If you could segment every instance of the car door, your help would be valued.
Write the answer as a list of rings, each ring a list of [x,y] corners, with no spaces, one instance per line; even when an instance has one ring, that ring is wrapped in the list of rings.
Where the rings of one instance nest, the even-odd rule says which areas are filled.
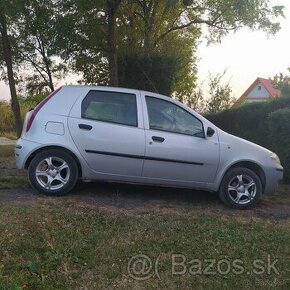
[[[165,98],[144,94],[142,100],[145,106],[144,112],[146,123],[145,122],[146,150],[143,171],[143,176],[149,178],[175,181],[188,182],[195,184],[202,183],[212,183],[215,177],[219,161],[219,145],[217,133],[210,138],[206,138],[203,122],[183,107]]]
[[[145,132],[144,132],[142,111],[139,91],[111,90],[105,88],[101,90],[95,89],[90,89],[85,96],[78,101],[74,106],[72,110],[68,121],[69,129],[75,144],[91,169],[97,173],[104,173],[113,175],[134,176],[141,176],[145,150]]]

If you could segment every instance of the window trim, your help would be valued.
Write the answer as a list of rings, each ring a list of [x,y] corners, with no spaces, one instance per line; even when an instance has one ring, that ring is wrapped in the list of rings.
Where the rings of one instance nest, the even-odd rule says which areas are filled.
[[[188,111],[186,110],[181,106],[175,103],[165,99],[153,96],[145,95],[145,100],[147,111],[147,116],[148,120],[149,130],[153,130],[157,131],[166,132],[174,134],[183,135],[192,137],[205,139],[206,137],[205,133],[204,126],[203,122],[197,117]],[[150,120],[148,107],[147,102],[147,98],[158,99],[156,100],[161,100],[174,105],[185,111],[189,114],[195,118],[200,122],[201,122],[203,132],[203,136],[195,136],[195,135],[178,132],[168,131],[170,130],[151,128],[150,125]]]
[[[135,93],[131,93],[115,91],[100,90],[96,90],[92,89],[91,91],[90,89],[82,100],[81,105],[81,119],[85,119],[94,121],[107,123],[112,124],[125,126],[137,128],[139,127],[138,116],[138,107],[137,96]],[[135,115],[136,121],[136,125],[126,124],[114,121],[105,120],[94,118],[85,117],[82,109],[83,103],[86,98],[90,92],[94,92],[109,93],[123,94],[130,95],[134,95],[135,99],[136,117]]]

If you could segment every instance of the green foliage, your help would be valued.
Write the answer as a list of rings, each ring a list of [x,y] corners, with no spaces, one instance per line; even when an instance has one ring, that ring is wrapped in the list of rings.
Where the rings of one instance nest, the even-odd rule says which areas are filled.
[[[216,113],[230,108],[233,103],[233,101],[231,98],[231,94],[232,90],[229,83],[227,83],[223,85],[221,82],[226,72],[225,70],[222,74],[218,74],[214,76],[210,76],[209,81],[209,92],[210,98],[207,104],[207,111],[210,113]]]
[[[279,109],[269,114],[268,118],[269,130],[269,135],[271,142],[271,149],[275,152],[277,152],[279,156],[282,161],[282,165],[284,166],[284,172],[285,176],[288,181],[290,180],[290,107],[288,108]]]
[[[271,6],[269,0],[261,1],[250,0],[246,1],[226,0],[219,1],[207,0],[188,1],[174,0],[151,0],[121,1],[90,0],[86,1],[78,0],[65,0],[61,1],[47,0],[0,0],[0,68],[5,70],[2,45],[3,31],[7,31],[11,47],[9,51],[15,77],[18,85],[21,80],[28,92],[33,95],[54,89],[54,80],[62,77],[67,71],[69,64],[74,72],[81,73],[83,78],[81,82],[92,84],[108,84],[110,75],[117,76],[116,65],[110,66],[111,73],[109,74],[108,60],[118,55],[120,68],[120,84],[127,87],[135,87],[148,89],[167,94],[173,94],[175,98],[189,100],[196,81],[196,67],[195,51],[202,32],[201,25],[205,24],[209,29],[209,41],[218,41],[231,30],[236,30],[242,27],[248,27],[253,30],[257,29],[272,33],[279,31],[278,17],[283,16],[283,6]],[[213,98],[209,103],[209,110],[215,112],[228,107],[230,87],[220,87],[213,92]],[[116,40],[113,48],[108,49],[109,29],[109,3],[119,3],[116,18]],[[20,131],[20,120],[18,106],[14,107],[18,131]],[[202,97],[191,103],[198,104],[202,102]],[[12,104],[18,103],[15,95]],[[31,75],[27,76],[29,69],[33,69]],[[7,81],[7,72],[2,75]],[[112,67],[116,70],[112,75]],[[143,65],[141,69],[139,63]]]
[[[15,131],[15,121],[13,115],[10,104],[9,103],[4,101],[0,101],[0,114],[1,118],[0,127],[0,136],[6,136],[6,137],[14,139],[16,134]],[[48,95],[48,93],[44,93],[42,94],[23,97],[18,98],[19,104],[20,104],[21,114],[22,120],[23,120],[27,111],[34,107]]]
[[[202,113],[206,111],[207,109],[207,101],[205,100],[203,88],[198,87],[194,89],[194,91],[188,96],[183,96],[183,98],[181,100],[184,104],[196,111],[200,113]]]
[[[29,94],[33,94],[43,92],[47,90],[54,91],[54,79],[60,79],[67,74],[67,67],[59,56],[58,46],[56,44],[59,32],[57,28],[58,20],[57,15],[56,2],[52,0],[32,0],[28,1],[22,0],[15,1],[1,0],[0,7],[0,29],[4,18],[7,23],[7,31],[9,36],[13,63],[13,68],[17,83],[26,89]],[[0,37],[0,66],[4,67],[1,41],[2,37]],[[1,78],[7,81],[7,76],[5,72]]]
[[[160,54],[164,60],[155,64],[161,66],[155,70],[160,72],[164,65],[165,60],[179,60],[180,64],[179,69],[170,70],[171,75],[167,72],[168,82],[173,82],[176,97],[180,99],[185,95],[189,96],[195,85],[196,74],[195,59],[195,51],[201,32],[201,24],[207,25],[210,29],[210,41],[218,41],[231,30],[236,30],[242,27],[248,27],[274,33],[279,29],[279,23],[275,20],[283,14],[283,7],[279,6],[270,7],[269,1],[241,1],[231,0],[221,1],[203,0],[193,1],[167,0],[143,0],[129,1],[123,0],[118,8],[116,31],[117,31],[117,53],[122,65],[120,80],[121,85],[128,87],[132,82],[129,77],[136,79],[140,76],[138,83],[144,88],[144,74],[131,76],[127,75],[129,63],[138,63],[145,55],[150,59]],[[83,82],[90,84],[108,84],[108,50],[106,42],[108,30],[107,8],[106,1],[93,1],[67,0],[58,2],[57,15],[57,29],[58,33],[56,44],[60,50],[63,58],[69,60],[73,70],[83,75]],[[158,82],[152,76],[147,78],[146,87],[153,87],[149,79],[153,79],[153,83]]]
[[[157,92],[162,94],[169,95],[173,92],[174,88],[174,81],[173,76],[175,75],[179,68],[177,60],[173,58],[160,55],[161,54],[155,54],[149,56],[145,55],[130,54],[119,58],[119,79],[120,86],[139,89]]]
[[[92,0],[87,1],[75,0],[66,0],[64,1],[59,1],[57,7],[57,12],[55,16],[57,18],[56,27],[57,34],[55,44],[56,48],[59,52],[59,56],[67,62],[69,63],[73,71],[82,74],[83,78],[81,82],[88,84],[99,84],[104,85],[108,84],[108,69],[106,41],[106,32],[105,1],[101,0],[94,1]]]
[[[0,101],[0,114],[1,118],[0,127],[0,135],[2,136],[4,132],[11,132],[15,130],[14,123],[14,119],[13,114],[11,108],[7,102]]]
[[[278,73],[280,74],[276,74],[273,79],[273,83],[275,84],[275,87],[281,90],[282,95],[290,95],[290,76],[288,75],[282,74],[284,73]],[[288,68],[289,73],[290,72],[290,68]]]
[[[55,79],[60,79],[66,75],[67,71],[67,67],[62,59],[57,56],[59,52],[56,43],[58,34],[57,25],[58,21],[56,10],[56,3],[52,0],[31,0],[24,5],[22,14],[17,23],[18,30],[17,35],[18,46],[23,60],[25,63],[30,65],[31,71],[28,76],[26,70],[23,77],[26,87],[27,93],[32,94],[37,94],[48,90],[53,91]]]
[[[30,95],[23,97],[19,98],[19,101],[20,105],[27,107],[33,108],[45,98],[49,93],[50,92],[45,92],[40,94],[34,95]]]
[[[122,21],[129,25],[119,27],[120,40],[119,49],[119,57],[122,62],[119,66],[120,78],[120,83],[126,87],[130,86],[132,75],[126,72],[120,65],[130,66],[132,59],[143,64],[147,66],[147,59],[152,68],[149,71],[147,67],[145,72],[132,76],[136,79],[140,78],[140,88],[149,88],[154,91],[158,91],[168,95],[172,95],[181,100],[186,96],[190,95],[195,85],[196,77],[195,52],[197,41],[201,33],[200,28],[196,26],[190,26],[183,29],[169,30],[179,23],[185,8],[181,3],[168,3],[171,1],[150,1],[136,1],[134,5],[123,5],[120,10]],[[160,88],[160,82],[164,82],[164,88]],[[143,68],[138,63],[139,71]],[[127,80],[129,81],[126,85]]]
[[[208,78],[208,90],[207,92],[199,86],[192,91],[190,95],[186,95],[181,98],[181,101],[196,111],[203,113],[205,112],[210,113],[215,113],[223,111],[229,109],[234,103],[235,99],[231,98],[231,94],[232,90],[229,82],[224,83],[223,81],[224,75],[225,77],[226,69],[224,72],[219,74],[213,75],[210,74]]]
[[[289,111],[290,105],[290,96],[285,96],[275,100],[269,101],[267,102],[246,104],[217,114],[211,114],[206,116],[210,121],[223,130],[229,133],[251,141],[264,147],[268,148],[278,154],[285,169],[285,180],[290,181],[290,149],[289,145],[290,127]]]

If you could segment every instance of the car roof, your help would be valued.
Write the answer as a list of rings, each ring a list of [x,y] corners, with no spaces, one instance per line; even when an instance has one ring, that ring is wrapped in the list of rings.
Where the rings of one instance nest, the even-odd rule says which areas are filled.
[[[154,94],[165,97],[170,98],[169,96],[164,95],[157,92],[148,91],[137,89],[127,88],[123,87],[105,86],[84,85],[83,85],[64,85],[61,87],[81,87],[89,89],[107,90],[114,91],[125,91],[134,93],[138,92],[136,91],[150,94]]]

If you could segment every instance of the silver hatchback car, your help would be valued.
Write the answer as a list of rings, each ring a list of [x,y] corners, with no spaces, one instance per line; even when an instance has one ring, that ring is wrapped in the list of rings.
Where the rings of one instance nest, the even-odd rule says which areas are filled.
[[[226,205],[236,208],[246,208],[257,203],[263,193],[275,191],[283,175],[283,168],[277,155],[262,147],[224,132],[206,119],[181,103],[171,98],[150,92],[121,88],[90,86],[63,86],[51,94],[26,115],[22,135],[15,146],[16,166],[21,169],[28,169],[29,182],[39,192],[49,195],[61,195],[70,191],[79,179],[92,182],[96,180],[191,188],[219,192],[219,197]]]

